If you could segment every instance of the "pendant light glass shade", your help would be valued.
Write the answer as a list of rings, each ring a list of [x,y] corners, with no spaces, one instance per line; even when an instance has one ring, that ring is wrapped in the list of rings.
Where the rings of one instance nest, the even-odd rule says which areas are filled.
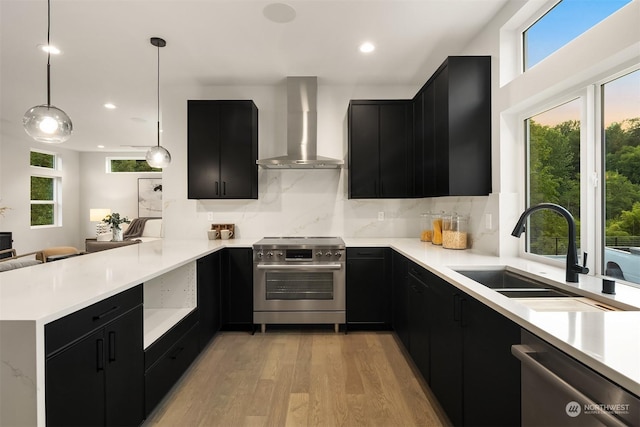
[[[64,142],[70,138],[72,131],[72,122],[68,115],[60,109],[52,105],[44,104],[33,107],[26,112],[23,118],[23,126],[28,135],[38,142],[49,143],[60,143]]]
[[[168,166],[171,161],[171,157],[170,153],[166,149],[161,146],[155,146],[150,148],[147,152],[145,157],[148,164],[152,167],[160,168],[164,168]]]
[[[51,50],[47,49],[47,103],[30,108],[25,114],[23,118],[23,126],[28,135],[38,142],[49,143],[61,143],[69,139],[73,130],[73,126],[70,118],[63,110],[51,105],[50,65]],[[47,1],[48,8],[47,21],[47,47],[50,47],[50,33],[51,13],[50,0]]]
[[[151,167],[160,168],[165,168],[171,163],[171,156],[168,150],[160,146],[160,83],[160,48],[166,46],[166,42],[164,39],[157,37],[152,37],[149,42],[157,48],[157,125],[157,146],[150,148],[147,152],[145,157],[147,162]]]

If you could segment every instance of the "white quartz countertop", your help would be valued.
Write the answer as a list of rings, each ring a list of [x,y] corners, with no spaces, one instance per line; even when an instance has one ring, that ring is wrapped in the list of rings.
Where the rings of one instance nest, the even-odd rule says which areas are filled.
[[[410,238],[344,238],[347,247],[390,247],[542,338],[634,393],[640,396],[640,289],[617,283],[615,296],[601,294],[601,280],[595,277],[581,275],[579,284],[569,284],[564,281],[564,269],[519,258],[505,258],[476,254],[469,251],[448,250]],[[259,238],[248,238],[223,241],[165,239],[98,252],[54,262],[0,273],[0,321],[34,321],[38,324],[43,325],[225,247],[251,247]],[[536,311],[477,283],[453,270],[459,267],[493,267],[506,265],[534,275],[573,292],[636,311],[594,312]]]

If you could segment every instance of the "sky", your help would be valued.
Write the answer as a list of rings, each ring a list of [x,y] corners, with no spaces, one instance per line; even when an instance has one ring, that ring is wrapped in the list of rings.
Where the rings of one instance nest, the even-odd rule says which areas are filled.
[[[632,0],[563,0],[558,4],[526,31],[527,43],[526,67],[530,68],[552,53],[630,2]],[[640,71],[636,71],[606,84],[604,88],[604,121],[605,127],[614,122],[620,122],[625,119],[640,117]],[[554,109],[536,116],[536,122],[552,126],[567,120],[580,120],[580,102],[570,102]]]

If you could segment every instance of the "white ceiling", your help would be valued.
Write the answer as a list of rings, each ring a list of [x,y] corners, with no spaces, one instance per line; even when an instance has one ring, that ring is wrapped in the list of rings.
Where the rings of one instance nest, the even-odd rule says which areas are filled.
[[[160,51],[161,91],[170,85],[276,85],[289,75],[316,75],[320,84],[393,85],[421,85],[446,55],[459,53],[508,0],[341,0],[297,0],[285,1],[296,10],[296,18],[290,23],[276,23],[263,16],[264,6],[282,1],[218,0],[52,0],[51,43],[61,48],[64,53],[51,59],[52,87],[51,102],[68,113],[74,122],[74,134],[63,147],[92,152],[100,142],[110,147],[122,134],[137,135],[155,134],[157,49],[149,44],[149,37],[163,37],[168,45]],[[22,116],[29,107],[46,102],[46,55],[35,47],[46,42],[47,0],[0,0],[0,116],[3,136],[28,138],[21,127]],[[377,46],[375,53],[364,55],[358,52],[358,45],[367,39]],[[102,105],[110,100],[119,108],[108,112]]]

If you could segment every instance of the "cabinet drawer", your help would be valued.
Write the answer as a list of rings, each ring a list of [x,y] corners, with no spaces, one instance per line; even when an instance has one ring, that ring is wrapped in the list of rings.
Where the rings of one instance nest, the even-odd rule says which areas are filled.
[[[414,277],[420,281],[425,285],[429,283],[429,277],[430,273],[422,267],[412,262],[409,262],[408,270],[409,274]]]
[[[197,322],[181,339],[162,356],[152,368],[145,373],[145,414],[149,415],[151,412],[186,370],[197,356],[199,351],[199,325]]]
[[[197,309],[190,313],[152,344],[145,350],[145,371],[149,370],[154,364],[192,328],[198,321],[199,314]]]
[[[143,303],[143,289],[142,284],[130,289],[45,325],[45,352],[47,356],[110,322],[135,307]]]
[[[347,248],[347,259],[366,258],[384,258],[385,254],[386,248],[367,248],[364,247],[360,248]]]

